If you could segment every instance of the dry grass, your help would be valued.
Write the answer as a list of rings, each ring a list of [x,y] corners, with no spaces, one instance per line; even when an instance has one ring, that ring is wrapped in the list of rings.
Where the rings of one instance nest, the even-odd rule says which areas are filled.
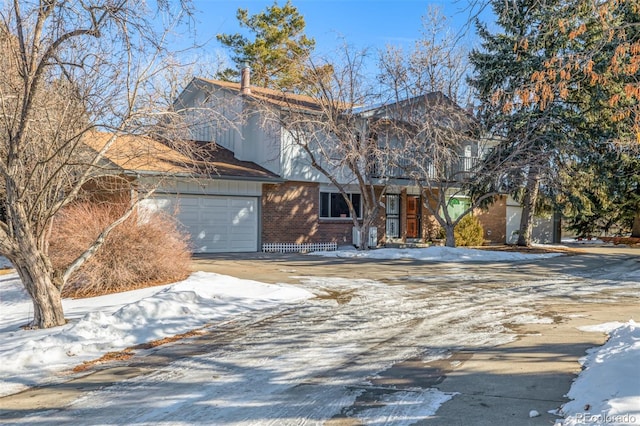
[[[150,349],[180,340],[192,337],[200,336],[204,334],[204,329],[210,326],[208,324],[203,327],[179,334],[159,339],[129,347],[119,351],[109,352],[97,359],[86,361],[74,367],[72,371],[76,373],[85,371],[96,365],[103,364],[114,361],[125,361],[131,359],[135,354],[135,350],[139,350]]]
[[[121,351],[109,352],[104,355],[100,358],[95,360],[84,362],[74,367],[72,370],[75,373],[86,371],[90,368],[95,365],[106,363],[112,361],[124,361],[134,357],[134,351],[128,348]]]
[[[199,336],[204,334],[204,329],[210,325],[206,325],[197,329],[192,330],[172,336],[166,337],[148,342],[137,345],[132,347],[132,349],[140,350],[141,349],[150,349],[180,340],[192,337]]]
[[[617,245],[622,244],[630,246],[640,246],[640,237],[600,237],[601,240],[605,242],[609,242],[615,244],[613,245]]]
[[[185,278],[189,275],[191,258],[187,236],[178,230],[174,219],[162,213],[145,213],[144,217],[133,215],[110,233],[102,247],[78,270],[72,275],[63,290],[63,297],[91,297],[177,281]],[[55,268],[65,268],[91,244],[104,228],[122,213],[122,204],[112,203],[96,203],[82,202],[68,207],[56,217],[50,241],[50,252]]]

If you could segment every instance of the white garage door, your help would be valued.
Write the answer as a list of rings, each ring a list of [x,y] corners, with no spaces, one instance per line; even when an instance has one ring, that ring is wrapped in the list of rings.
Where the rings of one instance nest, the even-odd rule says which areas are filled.
[[[208,253],[217,252],[255,252],[258,248],[258,197],[212,196],[168,195],[154,197],[153,204],[176,215],[179,221],[191,236],[192,248],[194,252]]]

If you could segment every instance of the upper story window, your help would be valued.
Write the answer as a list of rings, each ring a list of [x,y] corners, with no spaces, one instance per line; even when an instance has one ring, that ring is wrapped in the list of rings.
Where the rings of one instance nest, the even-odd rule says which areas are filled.
[[[320,192],[320,218],[349,218],[351,217],[347,203],[342,195],[338,192]],[[359,217],[361,217],[362,210],[361,209],[361,194],[355,193],[349,193],[348,195]]]

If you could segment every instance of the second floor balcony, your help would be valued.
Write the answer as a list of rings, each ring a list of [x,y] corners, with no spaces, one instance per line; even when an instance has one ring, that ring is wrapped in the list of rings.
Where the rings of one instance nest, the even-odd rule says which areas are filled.
[[[461,156],[457,156],[447,161],[443,161],[438,164],[430,160],[418,164],[415,159],[401,159],[397,161],[391,162],[383,166],[379,164],[374,164],[372,172],[372,177],[377,178],[405,179],[409,180],[418,178],[421,179],[429,179],[435,181],[445,181],[458,182],[466,180],[473,177],[476,167],[480,159],[479,157]]]

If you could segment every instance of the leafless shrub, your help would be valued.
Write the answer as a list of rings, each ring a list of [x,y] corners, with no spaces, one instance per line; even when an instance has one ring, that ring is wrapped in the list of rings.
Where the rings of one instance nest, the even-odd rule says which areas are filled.
[[[186,278],[190,272],[190,255],[187,236],[179,230],[175,221],[170,217],[161,213],[144,213],[144,220],[138,215],[133,215],[110,233],[102,247],[70,277],[62,292],[63,297],[89,297],[171,282]],[[49,250],[55,269],[62,268],[71,263],[93,243],[102,230],[122,214],[123,206],[119,203],[101,203],[79,202],[67,207],[57,215],[53,224]]]

